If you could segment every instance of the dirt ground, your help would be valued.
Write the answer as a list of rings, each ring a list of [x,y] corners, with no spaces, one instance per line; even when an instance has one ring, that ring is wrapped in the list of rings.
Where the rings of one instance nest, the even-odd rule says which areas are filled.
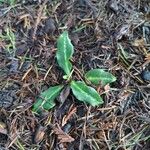
[[[44,0],[0,0],[0,150],[92,150],[150,150],[150,0]],[[44,112],[40,115],[35,115],[31,109],[39,94],[50,86],[59,84],[64,82],[62,77],[63,73],[56,61],[56,41],[58,37],[64,30],[68,30],[75,52],[73,56],[72,62],[74,66],[74,78],[81,80],[84,72],[93,68],[102,68],[107,70],[117,77],[117,81],[109,86],[102,88],[100,85],[97,90],[103,98],[104,104],[99,107],[92,107],[76,100],[71,91],[66,87],[57,100],[57,105],[48,112]]]

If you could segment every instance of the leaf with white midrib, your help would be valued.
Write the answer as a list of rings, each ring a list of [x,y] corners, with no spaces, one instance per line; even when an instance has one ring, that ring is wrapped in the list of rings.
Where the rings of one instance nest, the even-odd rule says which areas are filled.
[[[35,103],[34,102],[33,109],[31,109],[35,112],[39,112],[37,111],[41,109],[41,108],[47,110],[48,110],[54,107],[55,105],[54,101],[57,96],[58,96],[60,92],[63,87],[62,85],[58,85],[58,86],[51,87],[45,91],[41,93],[41,94]]]
[[[73,46],[70,39],[69,40],[68,32],[66,31],[64,31],[60,36],[57,41],[57,51],[56,56],[59,66],[63,69],[67,76],[68,75],[71,73],[72,65],[70,62],[70,60],[73,54],[74,50],[73,51]]]
[[[109,83],[111,83],[115,81],[116,81],[116,77],[111,74],[112,73],[107,72],[102,69],[93,69],[89,71],[85,74],[85,78],[92,83],[97,85],[98,84],[101,82],[104,86],[105,85]]]
[[[91,87],[86,85],[84,82],[78,81],[72,81],[71,84],[71,88],[73,93],[78,100],[91,104],[93,106],[97,106],[103,103],[103,100],[102,99],[95,89]]]

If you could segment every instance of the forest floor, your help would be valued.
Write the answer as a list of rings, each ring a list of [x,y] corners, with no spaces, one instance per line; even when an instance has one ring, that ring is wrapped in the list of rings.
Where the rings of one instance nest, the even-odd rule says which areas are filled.
[[[0,150],[66,150],[150,150],[150,0],[45,0],[46,1],[39,0],[0,0]],[[63,101],[57,100],[57,105],[48,112],[43,112],[42,115],[35,115],[32,111],[32,106],[41,92],[51,86],[59,84],[63,82],[62,77],[63,73],[57,63],[55,55],[57,50],[56,43],[58,36],[67,28],[70,38],[74,46],[74,53],[72,61],[74,65],[75,77],[80,80],[83,73],[93,68],[102,68],[112,73],[118,80],[109,86],[103,87],[99,86],[97,90],[103,98],[104,104],[98,107],[93,107],[76,100],[71,91],[64,92],[59,96],[63,96]]]

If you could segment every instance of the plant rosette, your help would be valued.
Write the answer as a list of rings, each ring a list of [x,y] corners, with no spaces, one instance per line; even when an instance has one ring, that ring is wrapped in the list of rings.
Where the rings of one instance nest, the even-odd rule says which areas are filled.
[[[76,81],[72,80],[73,68],[70,60],[71,60],[72,57],[74,52],[74,48],[68,35],[68,31],[64,31],[59,37],[57,41],[57,48],[56,57],[59,67],[63,70],[65,74],[64,73],[63,79],[67,80],[69,85],[71,88],[73,94],[76,98],[78,100],[91,105],[92,106],[98,106],[102,104],[103,104],[103,100],[99,93],[92,87],[88,85],[83,81]],[[55,106],[55,100],[63,89],[65,85],[58,85],[51,87],[46,90],[42,92],[34,104],[33,103],[32,111],[36,113],[40,113],[42,109],[43,110],[49,110]],[[98,69],[93,69],[89,71],[84,75],[85,79],[85,80],[94,85],[99,85],[100,82],[104,86],[111,83],[116,81],[116,77],[102,69],[96,68]]]

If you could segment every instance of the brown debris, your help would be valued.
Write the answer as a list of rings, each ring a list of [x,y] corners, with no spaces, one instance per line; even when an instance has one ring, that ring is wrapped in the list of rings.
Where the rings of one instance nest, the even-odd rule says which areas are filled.
[[[66,87],[62,90],[58,99],[58,100],[61,104],[62,105],[65,101],[69,95],[70,93],[70,87],[68,86]]]
[[[60,140],[61,143],[69,143],[74,141],[74,138],[73,138],[63,131],[57,123],[56,125],[53,129],[55,134],[57,135],[59,140]]]
[[[34,141],[35,143],[39,143],[43,140],[45,133],[45,127],[40,126],[40,128],[39,126],[36,132],[34,137]]]
[[[43,11],[44,7],[45,7],[48,0],[45,0],[41,6],[40,7],[38,13],[37,19],[36,19],[33,33],[32,38],[35,39],[36,38],[36,34],[38,27],[39,23],[40,23]]]
[[[68,114],[64,116],[62,120],[62,126],[64,126],[67,122],[72,116],[72,115],[76,113],[77,109],[76,107],[73,108],[71,107],[68,113],[66,113]]]

